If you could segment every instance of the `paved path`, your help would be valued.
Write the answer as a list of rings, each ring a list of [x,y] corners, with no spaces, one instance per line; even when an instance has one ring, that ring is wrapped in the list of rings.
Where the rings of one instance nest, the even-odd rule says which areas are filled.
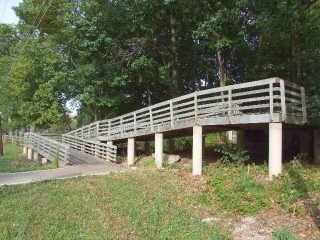
[[[96,163],[94,164],[84,164],[69,166],[63,168],[44,170],[32,171],[28,172],[8,173],[0,173],[0,186],[5,185],[12,185],[49,180],[71,178],[79,176],[105,175],[111,172],[119,172],[126,171],[127,169],[116,165],[112,163]]]

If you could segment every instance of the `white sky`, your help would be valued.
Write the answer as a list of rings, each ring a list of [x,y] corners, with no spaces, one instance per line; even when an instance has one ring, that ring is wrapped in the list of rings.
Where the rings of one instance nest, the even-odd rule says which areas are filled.
[[[11,24],[17,24],[19,19],[18,18],[15,14],[12,8],[13,7],[17,6],[24,0],[0,0],[0,23]]]

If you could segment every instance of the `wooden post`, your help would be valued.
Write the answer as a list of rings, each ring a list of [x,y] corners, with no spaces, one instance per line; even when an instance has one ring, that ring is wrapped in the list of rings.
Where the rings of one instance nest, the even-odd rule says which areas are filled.
[[[136,123],[136,112],[134,112],[134,133],[136,133],[136,128],[137,130]]]
[[[197,92],[195,92],[194,95],[194,104],[195,118],[195,124],[197,124],[198,114],[198,103],[197,99],[198,95],[197,97]]]
[[[303,87],[300,88],[301,94],[301,99],[302,107],[303,119],[303,123],[307,123],[307,110],[306,105],[305,92],[305,88]]]
[[[285,121],[286,119],[286,104],[285,89],[284,80],[280,80],[280,85],[281,101],[281,107],[282,117],[282,121]]]
[[[151,127],[151,131],[154,131],[153,121],[152,114],[152,109],[150,106],[149,108],[150,122]]]
[[[173,113],[173,104],[171,99],[170,101],[170,114],[171,128],[174,128],[174,119],[173,116],[174,118]]]
[[[273,83],[270,83],[269,86],[269,96],[270,100],[269,98],[270,108],[270,122],[274,121],[273,120],[273,109],[274,111],[273,106],[274,105],[273,98]]]
[[[228,111],[229,123],[233,122],[232,121],[232,90],[231,87],[228,91],[228,106],[229,110]]]

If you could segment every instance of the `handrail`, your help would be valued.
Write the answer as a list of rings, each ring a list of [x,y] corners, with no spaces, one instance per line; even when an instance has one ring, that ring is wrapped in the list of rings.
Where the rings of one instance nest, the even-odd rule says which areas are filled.
[[[24,137],[22,136],[16,136],[10,135],[12,136],[6,135],[1,136],[3,137],[3,141],[11,144],[15,144],[19,146],[23,146],[24,141]]]
[[[266,122],[288,122],[292,120],[297,121],[300,125],[306,123],[307,117],[304,88],[279,78],[270,78],[268,79],[226,86],[199,91],[185,95],[147,107],[110,119],[97,121],[72,131],[66,134],[82,138],[94,138],[100,136],[105,136],[110,140],[115,140],[125,136],[130,137],[139,135],[148,134],[158,131],[163,131],[191,126],[195,124],[205,125],[206,124],[231,124],[250,123],[254,120],[253,114],[257,116],[255,121]]]
[[[70,148],[67,144],[61,143],[56,141],[40,135],[32,132],[29,132],[24,134],[24,145],[30,148],[37,152],[41,155],[49,160],[53,161],[57,156],[59,160],[66,162],[67,163],[68,163],[70,158]]]
[[[117,146],[110,144],[105,144],[98,142],[84,139],[74,136],[66,134],[62,136],[62,142],[69,145],[70,147],[71,148],[88,154],[104,160],[115,162],[117,161]]]

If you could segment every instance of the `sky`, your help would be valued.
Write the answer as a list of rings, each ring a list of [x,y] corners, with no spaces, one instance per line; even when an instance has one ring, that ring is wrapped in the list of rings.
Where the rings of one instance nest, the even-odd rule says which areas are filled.
[[[12,8],[13,7],[18,6],[21,1],[22,3],[22,0],[0,0],[0,23],[11,24],[17,24],[19,19],[18,18],[15,14]]]

